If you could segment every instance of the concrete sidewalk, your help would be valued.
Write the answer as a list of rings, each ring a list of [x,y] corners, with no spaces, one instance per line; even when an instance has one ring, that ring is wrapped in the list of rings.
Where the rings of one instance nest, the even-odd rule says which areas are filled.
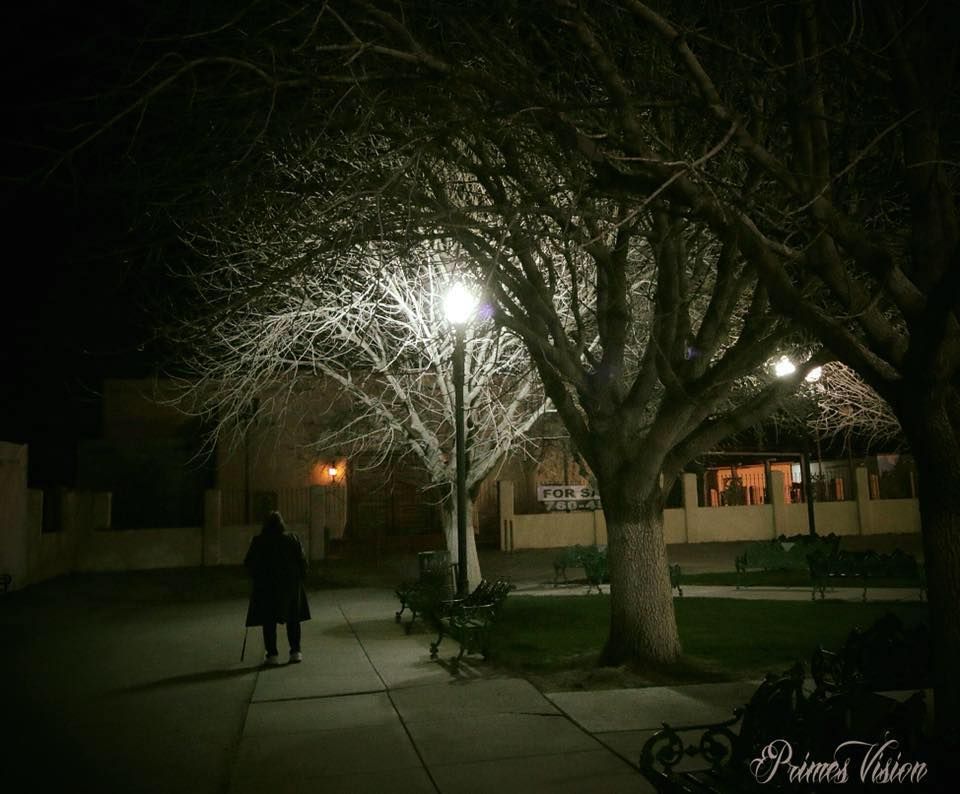
[[[428,658],[432,634],[421,628],[408,635],[394,621],[397,599],[385,588],[331,588],[310,592],[313,619],[303,625],[304,663],[263,669],[260,630],[250,630],[245,661],[239,661],[248,585],[241,571],[216,568],[65,577],[0,597],[0,719],[10,739],[0,746],[0,782],[6,790],[96,790],[103,793],[243,794],[262,791],[385,792],[639,792],[651,790],[635,767],[644,740],[665,721],[676,724],[721,721],[751,696],[756,682],[542,694],[524,679],[495,676],[490,667],[468,656],[456,671],[448,663],[457,646],[447,639],[436,662]],[[519,591],[577,595],[583,587],[546,588],[530,581]],[[740,597],[771,597],[753,588]],[[796,588],[790,597],[809,598],[809,591]]]
[[[723,585],[682,585],[684,598],[721,598],[774,601],[812,601],[810,586],[772,586],[754,585],[739,588]],[[520,583],[514,592],[526,596],[547,596],[584,595],[591,591],[596,594],[596,587],[589,587],[585,581],[569,581],[556,585],[539,582]],[[870,587],[867,594],[867,602],[913,602],[924,601],[925,597],[918,588]],[[852,602],[863,602],[863,588],[858,586],[826,587],[825,599]],[[609,585],[603,584],[602,592],[609,593]],[[816,601],[822,600],[818,592]]]
[[[233,794],[318,790],[326,792],[625,792],[649,790],[638,771],[526,681],[513,678],[488,678],[466,660],[455,674],[442,656],[454,653],[455,642],[441,648],[441,661],[430,661],[428,645],[433,636],[423,631],[408,635],[391,619],[397,603],[384,591],[335,591],[314,594],[314,619],[304,626],[305,659],[303,664],[259,670],[233,766],[229,790]]]
[[[263,669],[260,632],[250,631],[245,661],[239,661],[246,583],[235,573],[207,570],[66,577],[0,598],[2,721],[13,741],[0,746],[3,788],[86,790],[123,793],[236,794],[265,791],[384,792],[639,792],[651,790],[634,766],[645,738],[663,721],[722,719],[749,697],[753,683],[541,695],[527,680],[494,676],[483,663],[467,656],[456,672],[449,663],[457,644],[445,640],[439,661],[429,660],[430,633],[420,629],[408,635],[392,619],[398,603],[385,589],[329,589],[310,593],[314,619],[303,625],[304,663]]]

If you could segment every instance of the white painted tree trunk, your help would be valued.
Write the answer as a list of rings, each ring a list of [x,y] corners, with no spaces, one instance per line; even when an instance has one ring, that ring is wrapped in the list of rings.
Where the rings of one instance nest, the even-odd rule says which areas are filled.
[[[469,589],[473,590],[479,583],[481,579],[481,574],[472,521],[473,504],[468,495],[466,503],[467,525],[467,576]],[[450,552],[452,561],[458,562],[458,551],[457,520],[455,503],[452,499],[445,502],[443,508],[444,531],[447,547]]]

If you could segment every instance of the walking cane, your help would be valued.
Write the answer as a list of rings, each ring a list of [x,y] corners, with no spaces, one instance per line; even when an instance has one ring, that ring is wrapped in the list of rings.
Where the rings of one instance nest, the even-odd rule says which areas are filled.
[[[242,662],[244,659],[246,645],[247,641],[248,627],[245,627],[244,638],[241,653],[240,661]]]

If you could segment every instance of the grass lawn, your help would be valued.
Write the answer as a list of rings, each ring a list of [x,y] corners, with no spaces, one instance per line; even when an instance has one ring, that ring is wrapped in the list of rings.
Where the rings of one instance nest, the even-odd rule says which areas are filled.
[[[556,688],[601,688],[605,686],[634,686],[753,679],[771,671],[783,671],[799,658],[808,666],[811,653],[818,644],[837,649],[854,626],[866,627],[889,610],[910,625],[928,620],[926,603],[903,603],[823,601],[761,601],[713,598],[683,598],[674,600],[684,656],[681,663],[664,670],[598,669],[596,661],[607,634],[609,615],[609,595],[551,597],[513,596],[507,599],[492,639],[490,659],[495,665],[530,677],[536,684]]]

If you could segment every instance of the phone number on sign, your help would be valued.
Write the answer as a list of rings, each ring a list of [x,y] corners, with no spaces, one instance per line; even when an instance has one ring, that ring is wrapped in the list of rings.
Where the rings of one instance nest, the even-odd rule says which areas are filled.
[[[543,503],[545,508],[550,511],[598,510],[603,509],[599,500],[556,500]]]

